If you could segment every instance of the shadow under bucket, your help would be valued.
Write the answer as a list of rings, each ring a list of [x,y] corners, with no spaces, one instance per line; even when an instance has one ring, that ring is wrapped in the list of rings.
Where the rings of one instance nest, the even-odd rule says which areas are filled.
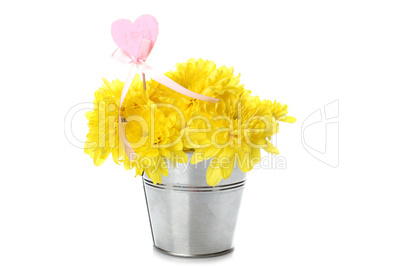
[[[233,251],[233,238],[246,175],[236,164],[229,179],[223,180],[215,187],[209,186],[206,181],[206,173],[210,160],[201,162],[195,165],[190,164],[192,153],[187,153],[189,160],[187,164],[178,164],[173,168],[169,168],[169,175],[162,178],[162,184],[154,185],[144,172],[143,177],[143,183],[154,246],[158,251],[170,255],[182,257],[212,257],[226,254]]]

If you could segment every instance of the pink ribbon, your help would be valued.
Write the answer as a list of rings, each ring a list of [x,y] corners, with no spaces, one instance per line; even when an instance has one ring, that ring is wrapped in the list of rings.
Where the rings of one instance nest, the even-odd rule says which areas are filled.
[[[132,64],[130,71],[123,88],[120,100],[119,115],[119,136],[125,151],[130,161],[133,161],[136,155],[125,135],[125,129],[122,125],[122,123],[125,119],[121,114],[121,107],[131,85],[136,73],[135,67],[140,72],[147,74],[149,77],[163,85],[177,92],[192,98],[213,103],[219,102],[219,99],[196,93],[185,88],[166,76],[156,70],[140,59],[146,59],[149,53],[151,42],[150,40],[142,39],[139,49],[138,57],[137,59],[120,48],[116,49],[112,56],[115,59],[126,64]]]

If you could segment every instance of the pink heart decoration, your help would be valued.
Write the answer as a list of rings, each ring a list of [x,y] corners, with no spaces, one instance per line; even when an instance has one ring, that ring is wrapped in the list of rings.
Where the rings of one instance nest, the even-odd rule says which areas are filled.
[[[142,15],[136,19],[133,23],[129,20],[125,19],[121,19],[113,22],[111,29],[112,37],[117,46],[121,49],[128,53],[136,59],[140,59],[145,61],[152,49],[156,41],[158,33],[158,23],[154,17],[150,15]],[[150,41],[150,45],[148,53],[146,55],[140,54],[140,46],[142,39],[146,39]]]

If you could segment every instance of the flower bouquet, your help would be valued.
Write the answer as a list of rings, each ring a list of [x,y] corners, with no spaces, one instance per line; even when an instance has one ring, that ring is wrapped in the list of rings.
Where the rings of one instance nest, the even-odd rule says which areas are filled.
[[[120,49],[113,55],[119,60],[136,66],[142,75],[135,74],[131,71],[126,83],[116,80],[110,82],[104,79],[103,84],[95,93],[94,110],[87,113],[89,131],[84,151],[92,158],[95,165],[100,166],[111,153],[115,163],[123,165],[128,170],[135,169],[135,175],[142,175],[154,245],[160,251],[173,255],[191,257],[217,256],[233,250],[232,239],[246,174],[259,162],[261,149],[273,154],[279,154],[278,150],[271,142],[271,137],[279,132],[279,121],[291,123],[296,119],[287,115],[287,106],[275,101],[261,100],[240,83],[240,75],[235,75],[233,67],[218,66],[211,60],[191,59],[184,63],[176,63],[176,69],[161,75],[144,63],[156,40],[155,29],[156,21],[151,15],[140,16],[134,23],[126,20],[117,21],[112,26],[112,37]],[[127,44],[127,34],[129,32],[137,34],[133,51]],[[151,79],[144,79],[148,73]],[[118,41],[121,35],[124,42]]]

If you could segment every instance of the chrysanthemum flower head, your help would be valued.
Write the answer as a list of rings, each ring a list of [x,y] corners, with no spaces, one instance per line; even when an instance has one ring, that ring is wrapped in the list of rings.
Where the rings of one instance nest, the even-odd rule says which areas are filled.
[[[124,162],[127,169],[135,167],[138,175],[145,171],[155,184],[162,182],[162,176],[168,176],[168,160],[173,164],[177,162],[184,163],[188,161],[187,156],[183,151],[183,142],[179,132],[185,122],[176,112],[159,109],[157,104],[152,103],[143,110],[140,109],[132,110],[132,113],[128,113],[126,118],[127,122],[126,127],[126,136],[137,156],[132,163],[126,159]]]
[[[109,82],[105,79],[103,79],[103,85],[95,92],[94,107],[93,111],[86,112],[86,116],[89,121],[88,125],[89,129],[84,147],[84,152],[92,157],[95,165],[99,166],[106,160],[111,152],[115,163],[119,164],[119,158],[125,155],[120,142],[119,135],[118,125],[120,98],[124,84],[121,80],[116,80]],[[126,109],[131,110],[144,105],[149,98],[146,95],[147,93],[143,91],[140,77],[136,75],[127,95],[122,105],[122,114],[126,113]]]
[[[275,146],[270,142],[272,136],[278,132],[278,118],[292,122],[292,117],[286,117],[286,108],[275,102],[275,105],[269,102],[262,101],[258,98],[250,96],[248,91],[244,91],[237,95],[227,92],[220,94],[221,100],[217,104],[205,103],[203,109],[204,113],[197,114],[194,118],[189,120],[189,125],[185,131],[187,138],[184,145],[196,149],[190,161],[194,164],[208,159],[213,158],[207,172],[207,181],[209,185],[214,186],[218,184],[220,180],[229,178],[236,162],[243,172],[249,172],[260,160],[260,149],[263,149],[272,154],[278,154],[279,152]]]
[[[239,92],[243,90],[243,85],[239,85],[240,78],[239,80],[240,75],[234,76],[234,68],[228,68],[225,66],[217,67],[213,61],[198,59],[199,60],[191,59],[186,62],[176,64],[176,70],[165,73],[165,75],[184,87],[194,92],[207,96],[216,97],[220,94],[226,91],[230,91],[234,93]],[[150,97],[154,102],[161,103],[169,103],[174,105],[180,109],[184,114],[186,119],[190,118],[193,112],[198,111],[203,101],[185,96],[174,91],[152,80],[151,79],[150,88]]]

